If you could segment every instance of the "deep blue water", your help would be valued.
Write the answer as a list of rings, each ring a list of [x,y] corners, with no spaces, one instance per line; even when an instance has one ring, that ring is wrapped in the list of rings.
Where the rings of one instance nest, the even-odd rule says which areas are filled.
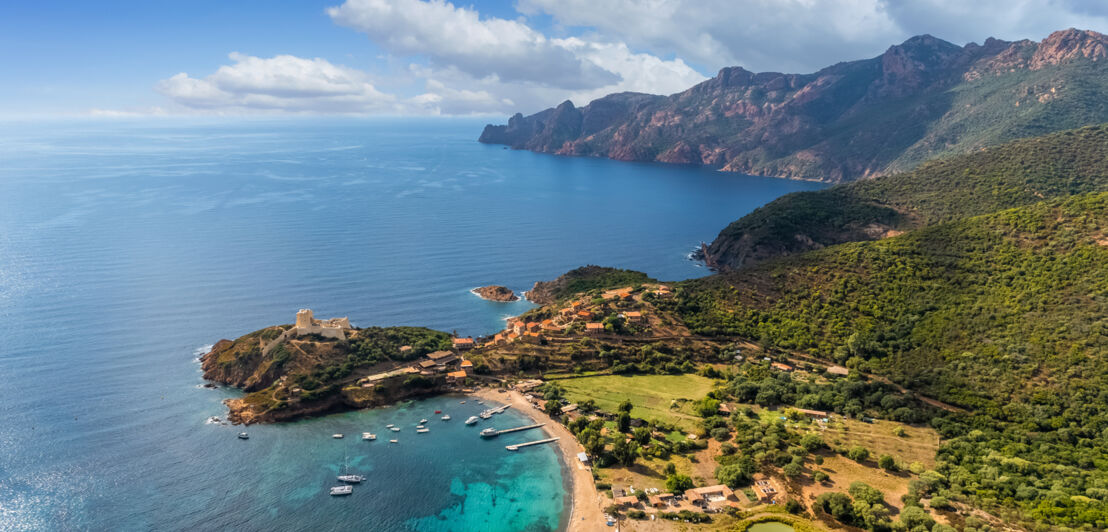
[[[312,307],[320,317],[349,316],[354,325],[421,325],[479,335],[500,329],[502,318],[529,305],[485,303],[468,290],[495,282],[519,290],[588,262],[642,270],[660,279],[678,280],[708,273],[685,257],[700,240],[710,240],[730,221],[786,192],[817,188],[816,184],[718,173],[701,169],[532,154],[476,143],[480,120],[343,120],[0,123],[0,529],[176,530],[212,529],[549,530],[565,525],[560,467],[553,448],[535,448],[516,454],[464,432],[460,422],[475,406],[447,398],[278,426],[250,427],[250,441],[235,440],[236,428],[204,423],[207,417],[226,413],[220,401],[234,392],[203,389],[196,354],[206,345],[276,323],[290,323],[297,308]],[[324,494],[344,457],[372,478],[349,499],[332,499]],[[379,432],[391,421],[406,426],[399,445],[330,439],[331,432]],[[410,426],[439,407],[456,418],[418,437]],[[524,421],[510,410],[498,424]]]

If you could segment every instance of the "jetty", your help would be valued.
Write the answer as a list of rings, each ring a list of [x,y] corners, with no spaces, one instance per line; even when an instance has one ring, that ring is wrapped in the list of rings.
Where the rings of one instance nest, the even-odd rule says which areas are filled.
[[[492,429],[486,429],[480,433],[482,437],[493,437],[508,433],[533,429],[541,427],[545,425],[545,422],[536,424],[500,430]]]
[[[508,451],[516,451],[524,447],[541,444],[550,443],[558,440],[558,437],[549,438],[540,440],[505,446]]]

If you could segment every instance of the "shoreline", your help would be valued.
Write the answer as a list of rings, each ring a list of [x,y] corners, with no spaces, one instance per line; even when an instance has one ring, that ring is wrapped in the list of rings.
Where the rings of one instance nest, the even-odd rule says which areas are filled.
[[[576,455],[584,450],[566,427],[543,412],[532,407],[530,403],[518,391],[487,388],[479,388],[468,394],[482,399],[510,404],[526,416],[545,424],[543,428],[550,436],[559,438],[556,443],[565,468],[566,477],[570,482],[571,488],[567,494],[570,498],[570,509],[565,528],[565,532],[590,532],[607,528],[600,502],[600,496],[595,487],[592,476],[591,467],[581,464]]]

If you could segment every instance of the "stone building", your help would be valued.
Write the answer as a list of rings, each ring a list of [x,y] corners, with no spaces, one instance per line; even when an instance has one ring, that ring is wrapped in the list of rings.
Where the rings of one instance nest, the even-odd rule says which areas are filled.
[[[313,312],[309,309],[300,309],[296,315],[296,320],[294,330],[297,335],[316,334],[328,338],[345,339],[344,329],[351,328],[348,318],[346,317],[323,320],[314,319]]]

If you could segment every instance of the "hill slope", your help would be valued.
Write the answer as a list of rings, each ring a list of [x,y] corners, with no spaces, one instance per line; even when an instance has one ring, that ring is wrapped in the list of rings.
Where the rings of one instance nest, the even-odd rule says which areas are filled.
[[[881,241],[850,243],[769,262],[737,272],[679,283],[675,309],[694,333],[736,335],[758,339],[769,347],[800,351],[888,377],[909,388],[971,410],[971,415],[951,414],[932,421],[946,440],[938,453],[945,486],[958,497],[986,507],[1019,507],[1021,518],[1057,525],[1108,527],[1108,341],[1108,193],[1091,193],[940,224]]]
[[[841,185],[820,191],[794,193],[776,200],[728,225],[705,250],[705,260],[718,269],[735,269],[773,258],[851,241],[875,240],[904,231],[936,223],[1034,203],[1047,199],[1081,193],[1108,190],[1108,124],[1017,141],[968,154],[926,163],[914,171]]]
[[[579,109],[569,102],[527,117],[517,114],[504,126],[487,125],[479,140],[541,152],[631,160],[701,164],[736,172],[837,182],[910,169],[925,160],[1011,140],[1108,121],[1108,36],[1074,29],[1056,32],[1041,42],[987,40],[985,44],[960,47],[927,35],[915,37],[874,58],[836,64],[811,74],[752,73],[738,67],[722,69],[717,76],[680,93],[665,97],[630,93],[609,95]]]

